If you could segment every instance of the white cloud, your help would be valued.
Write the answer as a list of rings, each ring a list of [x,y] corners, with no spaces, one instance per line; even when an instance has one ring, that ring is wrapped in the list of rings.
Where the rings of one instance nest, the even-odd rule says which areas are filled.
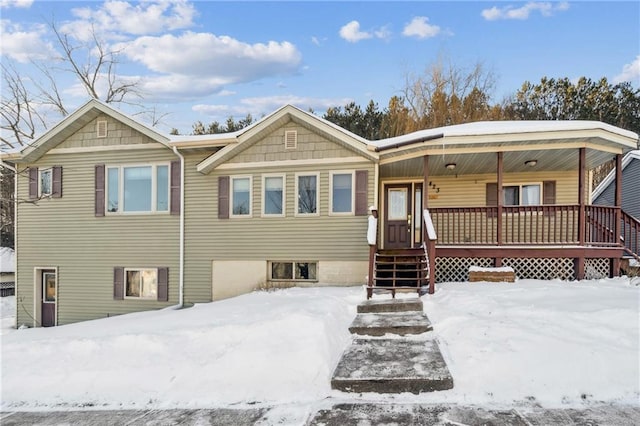
[[[351,43],[355,43],[362,40],[372,38],[373,36],[371,33],[360,31],[360,23],[354,20],[346,24],[342,27],[339,32],[340,37]]]
[[[507,6],[499,8],[495,6],[489,9],[485,9],[480,14],[487,20],[511,19],[524,20],[528,19],[531,13],[537,11],[543,16],[551,16],[556,12],[565,11],[569,9],[569,2],[563,2],[553,3],[549,2],[530,2],[519,8],[515,8],[512,6]]]
[[[72,14],[79,19],[67,23],[60,28],[63,32],[71,35],[80,40],[90,40],[92,28],[98,33],[113,39],[121,39],[124,34],[131,35],[144,35],[155,34],[166,31],[188,28],[192,26],[196,11],[192,4],[184,0],[166,0],[148,1],[132,4],[125,1],[115,0],[107,0],[98,8],[85,7],[72,9]]]
[[[403,35],[407,37],[416,37],[420,39],[434,37],[440,33],[441,31],[440,27],[436,25],[432,25],[428,23],[428,18],[426,17],[419,16],[413,18],[412,21],[405,26],[403,31]]]
[[[0,38],[2,42],[1,54],[22,63],[26,63],[32,60],[42,60],[51,58],[55,53],[53,47],[50,42],[44,41],[43,37],[47,31],[45,25],[36,25],[28,29],[24,29],[18,24],[14,24],[7,20],[2,20],[0,23]]]
[[[391,37],[392,34],[388,27],[389,26],[384,26],[379,29],[374,31],[373,35],[377,38],[387,40]]]
[[[113,48],[121,51],[123,55],[134,61],[142,64],[157,74],[143,78],[141,84],[146,96],[163,99],[175,97],[186,99],[193,99],[220,92],[227,84],[242,83],[258,80],[264,77],[292,74],[298,71],[301,63],[301,54],[294,45],[286,41],[249,44],[227,36],[218,36],[208,33],[186,32],[179,36],[169,34],[158,37],[150,36],[140,37],[129,42],[117,43]]]
[[[13,7],[18,8],[30,8],[34,0],[0,0],[0,8],[9,8]]]
[[[624,65],[621,73],[613,78],[613,83],[616,84],[624,82],[630,82],[639,85],[640,83],[640,54],[630,63]]]
[[[292,104],[304,110],[312,109],[317,112],[322,112],[331,107],[343,106],[353,100],[349,98],[321,98],[303,97],[292,95],[280,95],[276,96],[243,98],[238,105],[233,106],[217,104],[218,105],[206,104],[193,105],[192,110],[209,116],[214,120],[225,120],[228,116],[241,117],[251,114],[254,118],[258,118],[273,111],[286,104]]]
[[[220,91],[217,95],[222,97],[223,96],[232,96],[236,94],[237,92],[230,90],[225,90],[227,89]]]

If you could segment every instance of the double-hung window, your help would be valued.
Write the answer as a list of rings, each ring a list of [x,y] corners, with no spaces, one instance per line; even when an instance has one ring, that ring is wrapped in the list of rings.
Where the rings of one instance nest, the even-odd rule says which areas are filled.
[[[40,196],[48,196],[52,195],[52,191],[53,173],[52,169],[45,169],[40,171]]]
[[[285,215],[285,175],[263,175],[263,198],[262,202],[263,210],[262,212],[263,216],[268,216],[281,217]]]
[[[331,205],[330,210],[331,214],[345,214],[349,215],[354,213],[354,172],[331,172],[330,177],[330,181]]]
[[[541,199],[541,184],[525,184],[523,185],[512,185],[503,187],[504,197],[504,205],[508,206],[527,205],[538,205],[542,204]]]
[[[302,216],[307,215],[319,215],[319,208],[318,210],[319,199],[318,188],[319,176],[316,172],[315,174],[296,174],[296,215]]]
[[[248,176],[243,177],[231,177],[231,204],[232,208],[231,213],[231,217],[250,217],[252,213],[252,178]]]
[[[136,213],[169,212],[169,164],[158,164],[156,165],[128,166],[107,166],[107,180],[106,197],[107,213]]]

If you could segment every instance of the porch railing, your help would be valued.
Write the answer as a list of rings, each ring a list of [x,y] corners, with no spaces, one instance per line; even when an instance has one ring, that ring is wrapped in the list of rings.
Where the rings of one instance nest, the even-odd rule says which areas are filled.
[[[640,221],[633,217],[623,211],[622,213],[621,226],[621,242],[625,247],[625,251],[631,255],[637,260],[640,261]]]
[[[503,206],[501,216],[496,206],[480,207],[430,208],[429,211],[439,245],[574,245],[585,244],[603,246],[620,245],[615,236],[615,226],[619,208],[600,206],[585,206],[585,218],[580,221],[580,205],[571,205]],[[580,241],[580,226],[584,227],[584,242]],[[631,223],[622,225],[623,229],[631,228]]]

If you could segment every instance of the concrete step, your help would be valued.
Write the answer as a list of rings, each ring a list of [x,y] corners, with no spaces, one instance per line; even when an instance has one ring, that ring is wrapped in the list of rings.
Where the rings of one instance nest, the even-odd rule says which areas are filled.
[[[355,339],[344,353],[335,370],[331,381],[332,389],[348,392],[400,393],[405,392],[417,393],[453,389],[453,379],[439,350],[437,343],[433,340],[412,340],[399,338],[397,339]]]
[[[423,304],[421,299],[408,298],[406,299],[397,299],[375,300],[367,300],[359,304],[357,308],[357,313],[372,313],[395,312],[423,311]]]
[[[382,336],[389,333],[403,336],[409,334],[420,334],[433,330],[432,326],[428,318],[424,313],[413,311],[409,312],[371,313],[358,313],[348,330],[353,334],[373,336]]]

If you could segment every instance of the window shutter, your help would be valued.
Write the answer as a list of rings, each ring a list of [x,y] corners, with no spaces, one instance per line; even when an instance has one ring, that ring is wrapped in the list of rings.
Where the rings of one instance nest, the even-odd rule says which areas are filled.
[[[173,215],[180,215],[180,202],[181,174],[181,161],[172,161],[171,164],[170,192],[170,213]]]
[[[157,268],[157,301],[168,301],[168,268]]]
[[[113,294],[114,300],[124,300],[124,267],[114,267],[114,287]]]
[[[52,198],[62,198],[62,166],[54,166],[52,170]]]
[[[556,181],[543,181],[543,199],[542,201],[544,205],[552,205],[556,204]],[[548,217],[552,216],[552,212],[547,209],[543,208],[544,216]]]
[[[220,176],[218,179],[218,219],[229,219],[229,176]]]
[[[105,215],[105,165],[96,165],[95,168],[95,217],[101,217]]]
[[[29,199],[37,199],[38,197],[38,168],[29,168]]]
[[[497,183],[486,183],[486,206],[491,207],[498,205],[498,192]],[[487,217],[496,217],[496,212],[488,212]]]
[[[367,215],[368,210],[367,206],[368,196],[368,170],[356,170],[356,181],[355,185],[356,189],[355,196],[355,215]]]

